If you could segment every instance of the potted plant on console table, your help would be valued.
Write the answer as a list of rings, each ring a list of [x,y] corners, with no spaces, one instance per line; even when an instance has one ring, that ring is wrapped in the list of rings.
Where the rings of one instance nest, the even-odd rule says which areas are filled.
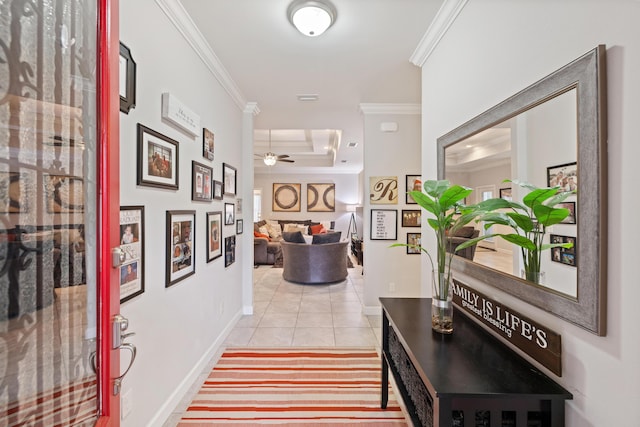
[[[544,239],[547,231],[547,227],[560,223],[567,218],[570,213],[569,209],[554,207],[576,193],[573,191],[561,191],[560,187],[553,187],[539,188],[531,184],[514,180],[506,180],[502,182],[511,182],[530,191],[520,203],[500,198],[489,199],[479,203],[474,208],[477,215],[476,221],[484,223],[484,228],[488,229],[494,225],[504,225],[513,229],[515,233],[497,233],[489,234],[472,239],[459,245],[457,249],[462,249],[475,244],[482,240],[497,236],[520,247],[522,254],[524,268],[521,276],[528,281],[538,284],[543,283],[545,274],[541,270],[541,251],[556,247],[571,248],[574,243],[545,243]]]
[[[451,262],[454,254],[447,251],[448,236],[452,235],[475,218],[476,212],[472,208],[464,206],[461,202],[472,193],[472,189],[457,185],[453,185],[447,180],[426,180],[423,185],[424,193],[420,191],[409,191],[410,195],[420,206],[433,215],[433,218],[428,218],[428,224],[435,232],[437,244],[436,253],[436,266],[430,252],[422,246],[398,243],[390,246],[406,246],[418,249],[426,254],[432,267],[432,281],[433,285],[432,306],[432,328],[437,332],[450,335],[453,331],[453,312],[451,278]],[[462,249],[460,244],[455,250]]]

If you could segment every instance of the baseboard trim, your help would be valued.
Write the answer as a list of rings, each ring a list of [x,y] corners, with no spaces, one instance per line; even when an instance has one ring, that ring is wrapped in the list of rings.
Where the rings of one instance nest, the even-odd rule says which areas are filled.
[[[169,397],[159,409],[155,416],[147,424],[148,427],[154,427],[164,424],[175,410],[187,393],[199,376],[215,357],[217,361],[221,354],[221,347],[226,338],[242,316],[242,308],[234,316],[225,328],[180,383]]]

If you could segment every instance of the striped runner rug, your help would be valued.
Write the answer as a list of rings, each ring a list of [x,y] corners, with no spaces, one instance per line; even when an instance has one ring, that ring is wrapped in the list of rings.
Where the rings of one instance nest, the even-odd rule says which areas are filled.
[[[399,404],[389,387],[389,402],[386,410],[380,409],[381,385],[381,360],[375,349],[315,348],[290,348],[227,348],[186,411],[178,425],[182,427],[203,426],[245,426],[268,425],[305,426],[327,425],[332,426],[350,426],[356,424],[380,427],[395,427],[409,425]]]

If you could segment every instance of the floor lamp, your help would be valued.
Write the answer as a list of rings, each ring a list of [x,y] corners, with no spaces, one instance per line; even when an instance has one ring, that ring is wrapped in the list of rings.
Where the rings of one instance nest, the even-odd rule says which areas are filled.
[[[346,205],[346,210],[347,212],[351,212],[351,216],[348,230],[347,235],[348,239],[351,240],[351,229],[353,225],[354,232],[357,234],[357,226],[355,216],[357,205]]]

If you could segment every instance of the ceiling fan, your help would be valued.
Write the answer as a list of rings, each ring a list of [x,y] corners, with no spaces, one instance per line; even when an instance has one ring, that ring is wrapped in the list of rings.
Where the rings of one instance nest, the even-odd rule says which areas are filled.
[[[271,130],[269,130],[269,152],[262,154],[255,154],[255,156],[262,158],[265,165],[269,166],[273,166],[277,161],[281,162],[294,163],[294,160],[288,159],[290,156],[285,154],[281,155],[277,155],[271,151]]]

